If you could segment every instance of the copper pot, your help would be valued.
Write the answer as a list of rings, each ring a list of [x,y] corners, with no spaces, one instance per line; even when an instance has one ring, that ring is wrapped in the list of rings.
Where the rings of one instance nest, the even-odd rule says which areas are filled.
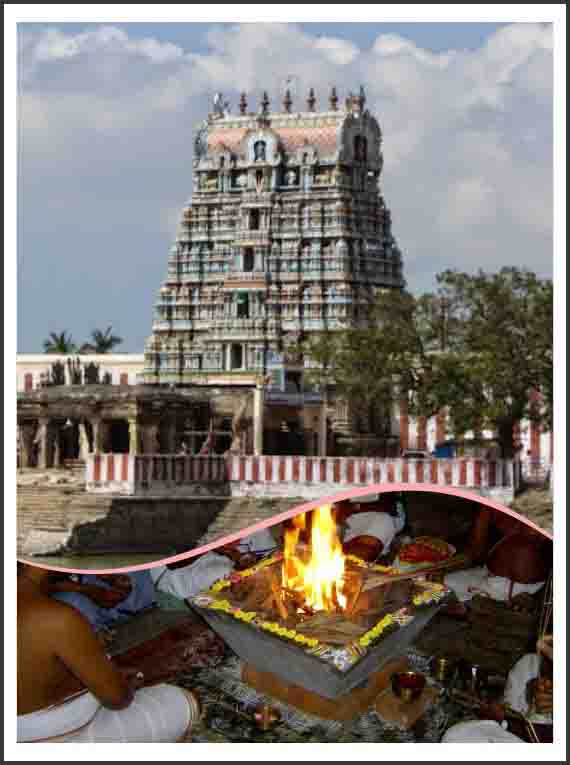
[[[410,671],[392,674],[391,679],[392,689],[395,695],[399,697],[403,703],[410,703],[420,697],[426,685],[426,677],[422,673]]]

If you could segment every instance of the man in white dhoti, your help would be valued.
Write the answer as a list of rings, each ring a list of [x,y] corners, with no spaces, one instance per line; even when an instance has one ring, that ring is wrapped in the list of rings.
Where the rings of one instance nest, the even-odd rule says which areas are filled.
[[[199,593],[210,588],[213,583],[228,576],[237,567],[243,567],[253,564],[258,557],[271,553],[276,547],[275,539],[268,529],[264,529],[245,537],[235,543],[218,548],[198,557],[187,559],[174,564],[152,568],[150,572],[155,588],[180,599],[188,600]]]
[[[513,667],[508,675],[503,698],[504,703],[514,711],[527,717],[534,708],[535,714],[543,715],[546,720],[551,715],[553,707],[552,658],[552,636],[548,636],[537,642],[537,653],[524,655]],[[447,730],[442,739],[442,743],[519,743],[524,741],[507,730],[504,705],[488,706],[487,711],[494,715],[495,719],[477,720],[458,723]],[[546,657],[545,667],[542,657]]]
[[[379,498],[378,502],[357,504],[348,502],[343,502],[335,504],[335,514],[337,521],[343,525],[342,539],[344,552],[348,554],[353,554],[367,561],[374,561],[381,555],[387,555],[397,535],[405,528],[406,518],[403,502],[399,495],[388,493]]]
[[[18,569],[17,656],[17,718],[18,742],[56,741],[61,742],[173,742],[184,739],[199,716],[198,700],[190,691],[171,685],[159,685],[143,688],[144,678],[137,672],[120,672],[105,654],[91,626],[78,610],[45,594],[42,587],[50,574],[48,570],[20,563]]]
[[[541,590],[545,584],[548,574],[548,562],[540,541],[526,534],[513,533],[499,541],[489,552],[485,565],[449,573],[445,578],[444,583],[453,590],[458,600],[464,603],[470,600],[475,594],[481,594],[497,600],[506,602],[523,593],[534,594]]]

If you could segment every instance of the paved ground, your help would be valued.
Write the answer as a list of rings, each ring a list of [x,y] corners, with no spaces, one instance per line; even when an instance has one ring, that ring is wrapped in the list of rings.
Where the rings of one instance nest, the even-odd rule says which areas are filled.
[[[375,712],[373,705],[362,715],[350,722],[334,722],[306,714],[269,696],[261,694],[241,681],[241,662],[229,649],[222,663],[212,667],[181,671],[169,682],[198,692],[204,711],[203,720],[193,730],[191,740],[202,743],[254,742],[263,743],[289,743],[318,742],[339,743],[360,742],[411,743],[416,742],[437,743],[446,729],[456,722],[466,719],[466,712],[451,702],[442,687],[428,676],[428,684],[439,690],[439,696],[410,731],[382,721]],[[119,653],[152,639],[168,628],[188,618],[187,614],[154,609],[118,627],[111,648],[111,653]],[[268,704],[279,710],[280,722],[268,732],[261,731],[255,723],[254,712],[260,704]],[[430,658],[413,649],[407,653],[410,666],[429,675]]]
[[[548,489],[529,489],[517,497],[512,506],[514,510],[535,523],[542,529],[551,534],[553,533],[553,500]]]

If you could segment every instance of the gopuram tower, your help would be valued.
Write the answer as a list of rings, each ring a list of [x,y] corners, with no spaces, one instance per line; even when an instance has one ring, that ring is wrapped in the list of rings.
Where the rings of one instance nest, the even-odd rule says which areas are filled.
[[[213,112],[197,131],[194,144],[192,200],[184,210],[155,309],[152,333],[145,346],[145,384],[253,385],[262,375],[274,390],[302,391],[303,360],[298,352],[299,342],[311,332],[336,329],[363,318],[378,290],[403,288],[402,258],[391,231],[391,219],[378,185],[382,169],[381,132],[377,119],[367,110],[364,92],[349,95],[342,106],[333,87],[325,111],[318,111],[312,88],[302,111],[295,110],[289,90],[285,94],[281,110],[271,112],[268,96],[264,94],[256,112],[249,111],[245,93],[241,95],[237,114],[232,114],[220,94],[215,96]]]

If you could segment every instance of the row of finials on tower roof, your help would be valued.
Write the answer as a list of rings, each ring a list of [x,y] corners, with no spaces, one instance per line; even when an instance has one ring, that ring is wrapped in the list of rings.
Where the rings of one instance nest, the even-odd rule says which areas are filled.
[[[359,95],[354,95],[351,91],[346,99],[346,104],[347,110],[355,109],[358,111],[363,111],[366,100],[363,86],[360,86]],[[219,116],[226,116],[230,111],[230,106],[221,93],[216,93],[213,100],[214,111],[214,115]],[[266,90],[264,91],[258,109],[259,114],[265,115],[269,113],[270,100]],[[315,94],[314,89],[310,88],[306,101],[308,112],[315,112],[317,100]],[[282,103],[285,112],[290,113],[292,108],[293,102],[290,89],[286,88]],[[339,99],[337,94],[336,87],[332,86],[329,98],[329,106],[331,111],[337,111]],[[246,115],[248,107],[246,92],[242,92],[240,96],[239,105],[239,111],[240,115]]]

